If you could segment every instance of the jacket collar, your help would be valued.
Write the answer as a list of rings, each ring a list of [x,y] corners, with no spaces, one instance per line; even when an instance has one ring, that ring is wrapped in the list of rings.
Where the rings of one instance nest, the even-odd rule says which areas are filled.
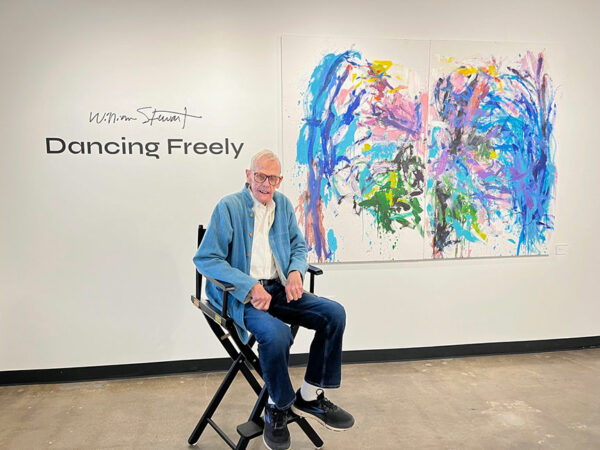
[[[254,200],[249,190],[249,183],[246,182],[241,192],[248,207],[252,208],[254,204]]]

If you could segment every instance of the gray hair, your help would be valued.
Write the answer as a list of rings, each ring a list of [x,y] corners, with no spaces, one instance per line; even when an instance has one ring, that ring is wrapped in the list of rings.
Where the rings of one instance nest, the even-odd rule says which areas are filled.
[[[265,149],[257,153],[252,157],[250,165],[250,170],[254,170],[254,168],[257,163],[260,159],[265,158],[268,160],[274,160],[278,162],[281,168],[281,163],[278,157],[275,153],[270,150]]]

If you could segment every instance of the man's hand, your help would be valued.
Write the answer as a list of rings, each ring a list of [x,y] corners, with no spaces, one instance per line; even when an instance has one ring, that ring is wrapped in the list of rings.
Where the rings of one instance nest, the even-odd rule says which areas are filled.
[[[264,288],[259,282],[252,287],[250,291],[251,300],[251,304],[257,309],[266,311],[269,309],[271,298],[271,296]]]
[[[300,299],[303,294],[303,284],[301,275],[299,271],[293,271],[288,274],[287,282],[285,288],[286,295],[288,303],[296,300]]]

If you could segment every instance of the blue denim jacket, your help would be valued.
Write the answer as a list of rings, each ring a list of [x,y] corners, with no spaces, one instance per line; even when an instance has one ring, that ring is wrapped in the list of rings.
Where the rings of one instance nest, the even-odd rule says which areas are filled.
[[[248,342],[248,334],[244,322],[244,304],[252,287],[256,284],[257,280],[249,276],[254,225],[254,201],[246,186],[240,192],[226,196],[216,206],[202,242],[193,259],[197,269],[203,275],[232,284],[236,288],[228,294],[228,312],[234,321],[242,342]],[[307,252],[304,238],[297,224],[292,204],[287,197],[276,191],[273,198],[276,204],[274,221],[269,233],[269,243],[277,264],[286,277],[291,271],[298,270],[303,278],[307,269]],[[222,290],[207,280],[206,293],[211,303],[221,308],[222,304]]]

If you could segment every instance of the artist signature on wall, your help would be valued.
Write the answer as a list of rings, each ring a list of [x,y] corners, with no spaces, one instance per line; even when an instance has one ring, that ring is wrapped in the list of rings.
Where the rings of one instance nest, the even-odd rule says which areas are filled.
[[[98,124],[114,124],[124,122],[142,121],[139,123],[153,126],[156,122],[163,123],[172,123],[180,125],[183,130],[185,128],[188,118],[201,120],[202,116],[189,114],[186,107],[183,108],[183,112],[157,109],[151,106],[137,108],[136,114],[132,115],[115,113],[110,111],[106,112],[90,112],[89,117],[89,123]]]

